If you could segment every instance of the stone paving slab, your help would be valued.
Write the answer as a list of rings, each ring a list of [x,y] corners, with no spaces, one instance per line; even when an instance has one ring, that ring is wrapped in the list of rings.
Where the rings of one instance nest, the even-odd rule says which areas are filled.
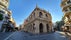
[[[38,35],[34,35],[30,36],[30,34],[26,34],[28,33],[17,31],[19,32],[15,32],[9,39],[6,40],[68,40],[65,38],[66,37],[56,32],[54,33],[48,34]]]

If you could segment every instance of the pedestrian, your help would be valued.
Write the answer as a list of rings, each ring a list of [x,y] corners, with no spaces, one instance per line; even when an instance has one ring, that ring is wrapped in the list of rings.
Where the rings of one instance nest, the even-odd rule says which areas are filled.
[[[54,32],[58,31],[57,30],[57,28],[54,28]]]

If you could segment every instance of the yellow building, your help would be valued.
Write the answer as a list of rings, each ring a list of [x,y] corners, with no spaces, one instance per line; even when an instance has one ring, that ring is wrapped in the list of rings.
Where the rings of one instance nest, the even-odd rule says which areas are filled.
[[[23,27],[24,27],[24,31],[25,31],[36,34],[37,33],[45,33],[53,31],[52,30],[52,18],[50,13],[49,12],[39,8],[39,7],[36,6],[36,7],[30,15],[24,22]]]
[[[64,20],[65,24],[64,27],[66,27],[68,28],[66,29],[71,31],[71,0],[62,0],[61,4],[62,10],[64,14]]]
[[[11,21],[14,27],[16,27],[16,23],[13,17],[11,17],[10,21]]]
[[[0,6],[4,8],[8,8],[9,4],[9,0],[0,0]]]

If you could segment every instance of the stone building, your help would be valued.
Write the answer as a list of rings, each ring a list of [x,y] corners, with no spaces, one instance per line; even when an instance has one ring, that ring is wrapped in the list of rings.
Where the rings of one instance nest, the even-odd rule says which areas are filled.
[[[64,28],[70,31],[71,31],[71,0],[62,0],[61,4],[62,10],[64,14],[64,19],[65,25],[64,23]]]
[[[23,27],[24,27],[24,31],[25,31],[36,34],[37,33],[45,33],[53,31],[52,30],[52,18],[50,13],[49,12],[42,9],[37,6],[36,7],[30,15],[24,22]]]
[[[0,31],[4,32],[9,28],[7,27],[11,27],[10,23],[13,24],[10,22],[13,22],[9,20],[12,18],[12,14],[11,16],[12,12],[8,9],[9,4],[9,0],[0,0]]]

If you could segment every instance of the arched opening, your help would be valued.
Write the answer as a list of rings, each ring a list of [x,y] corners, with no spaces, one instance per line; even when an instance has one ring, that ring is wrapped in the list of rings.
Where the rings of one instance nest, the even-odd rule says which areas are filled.
[[[43,12],[39,12],[39,17],[41,18],[43,14],[41,13]]]
[[[46,24],[47,32],[49,32],[49,26],[50,25]]]
[[[39,25],[39,32],[42,33],[43,33],[43,24],[41,22]]]

